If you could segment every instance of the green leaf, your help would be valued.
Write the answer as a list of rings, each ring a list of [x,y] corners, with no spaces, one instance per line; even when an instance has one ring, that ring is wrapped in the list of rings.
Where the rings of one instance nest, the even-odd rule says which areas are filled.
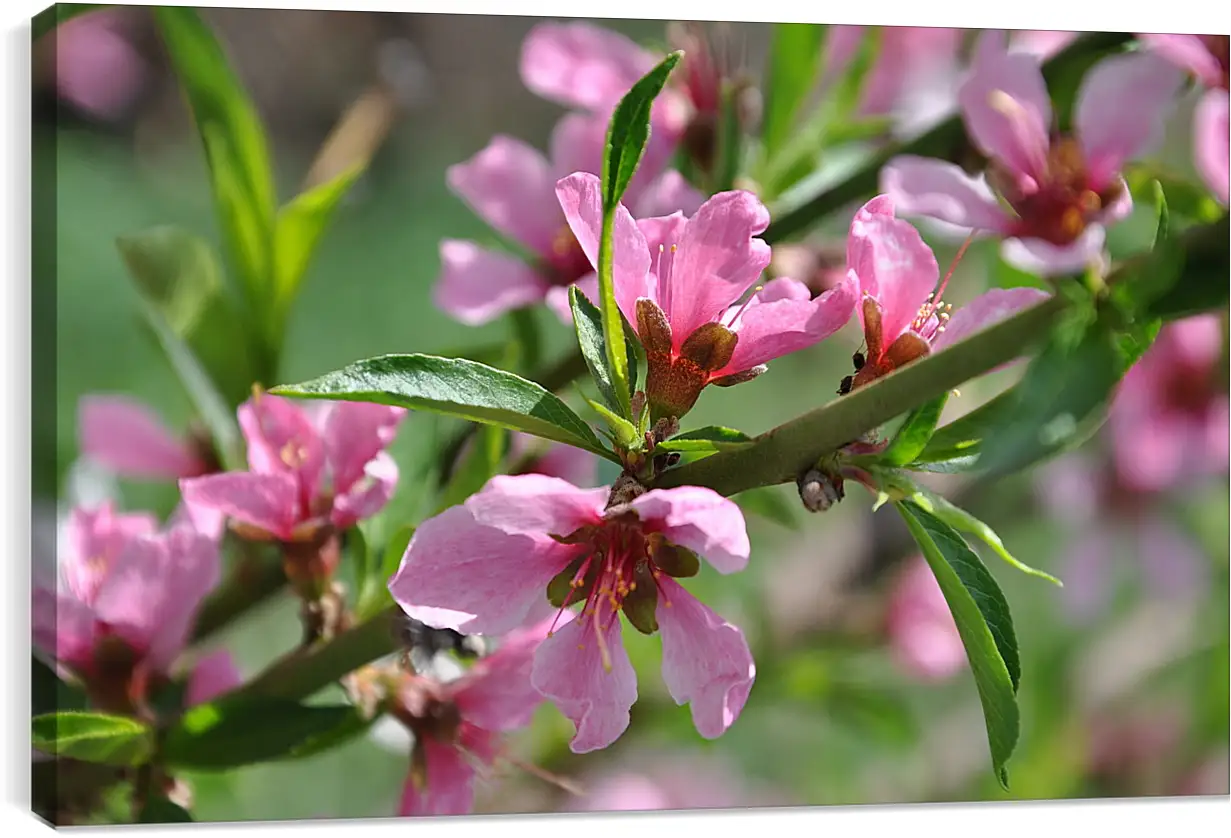
[[[382,574],[386,580],[392,577],[398,568],[416,528],[410,524],[397,529],[390,539],[382,558]]]
[[[366,165],[355,165],[335,178],[298,195],[278,212],[275,228],[274,247],[274,294],[279,312],[284,312],[294,298],[317,246],[338,205],[365,169]]]
[[[137,766],[147,761],[153,752],[154,732],[150,727],[132,718],[91,712],[65,711],[37,716],[32,719],[32,747],[48,754],[87,762],[118,766]]]
[[[293,701],[237,694],[190,708],[167,732],[163,744],[163,755],[169,765],[181,768],[204,770],[217,770],[292,757],[347,721],[355,713],[351,706],[309,706]]]
[[[484,425],[476,436],[475,440],[450,477],[437,504],[437,512],[441,512],[450,507],[461,503],[480,489],[493,476],[498,473],[505,454],[506,432],[499,427]]]
[[[598,256],[599,303],[610,379],[618,404],[618,413],[625,418],[631,418],[628,358],[621,313],[615,299],[613,273],[613,235],[615,211],[642,158],[650,133],[650,119],[653,102],[664,86],[670,73],[682,57],[682,51],[671,54],[635,84],[615,108],[607,132],[601,179],[603,207],[603,219]]]
[[[1002,788],[1008,789],[1007,763],[1016,746],[1020,730],[1020,719],[1016,696],[1020,672],[1015,634],[1007,604],[994,579],[956,532],[915,504],[908,501],[896,505],[934,574],[953,616],[967,654],[983,708],[994,769]]]
[[[790,500],[776,487],[764,487],[739,493],[732,498],[745,512],[757,515],[793,530],[799,530],[801,521],[797,511],[799,504],[797,497]]]
[[[772,159],[788,138],[795,124],[796,114],[815,84],[820,65],[821,49],[827,27],[823,25],[803,23],[776,23],[773,28],[773,37],[770,49],[770,60],[765,87],[766,101],[762,123],[762,149],[764,157]]]
[[[613,412],[604,405],[589,399],[585,399],[591,408],[602,417],[608,426],[616,443],[625,450],[631,450],[645,447],[637,428],[633,423]]]
[[[111,4],[95,4],[55,3],[34,16],[32,20],[32,39],[37,40],[67,21],[82,14],[95,10],[104,8]]]
[[[1020,562],[1009,552],[996,532],[989,526],[963,509],[953,504],[945,498],[921,486],[916,486],[916,494],[910,499],[920,507],[954,529],[969,533],[977,537],[989,546],[998,556],[1011,566],[1022,572],[1048,581],[1063,588],[1063,583],[1054,576]]]
[[[209,431],[225,469],[242,469],[242,458],[239,448],[239,431],[235,416],[190,348],[174,332],[157,309],[147,301],[141,299],[140,306],[147,322],[183,387]]]
[[[889,465],[902,466],[918,457],[924,450],[935,431],[948,397],[947,393],[924,404],[910,412],[905,419],[887,448],[878,456],[880,461]]]
[[[620,410],[622,403],[616,392],[607,358],[600,312],[575,285],[569,288],[569,297],[578,344],[594,382],[606,404],[614,410]],[[635,372],[637,368],[637,359],[632,340],[627,347],[628,369]],[[635,375],[630,375],[630,379],[635,387]]]
[[[427,355],[386,355],[364,360],[304,383],[280,386],[271,390],[274,395],[377,403],[433,412],[531,434],[584,449],[610,459],[615,458],[601,443],[590,427],[558,397],[534,383],[508,372],[463,359],[450,359]]]
[[[340,746],[371,730],[378,716],[367,717],[356,707],[351,706],[347,714],[334,726],[307,738],[299,745],[290,750],[289,757],[293,759],[302,759],[311,757]]]
[[[31,689],[31,710],[36,715],[56,712],[84,710],[88,702],[86,695],[77,687],[62,680],[51,667],[32,654]]]
[[[258,116],[214,35],[193,7],[154,7],[153,12],[169,57],[185,93],[204,146],[220,223],[231,257],[259,323],[263,321],[266,307],[273,301],[273,247],[275,227],[276,194],[264,130]]]
[[[158,823],[183,823],[194,822],[191,814],[182,807],[160,794],[154,794],[146,802],[139,815],[138,822],[147,824]]]
[[[656,451],[711,454],[721,451],[738,449],[752,442],[751,438],[742,432],[719,426],[708,426],[678,435],[658,444]]]

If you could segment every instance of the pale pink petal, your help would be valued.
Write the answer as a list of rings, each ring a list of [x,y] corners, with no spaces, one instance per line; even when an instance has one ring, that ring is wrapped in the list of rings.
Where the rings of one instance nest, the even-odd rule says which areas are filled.
[[[1115,197],[1095,218],[1095,222],[1101,226],[1106,227],[1123,220],[1131,214],[1134,206],[1132,195],[1127,183],[1123,177],[1117,176],[1112,179],[1116,189]]]
[[[733,326],[738,336],[736,348],[727,367],[716,374],[723,375],[744,371],[778,357],[807,348],[832,335],[850,320],[857,302],[859,284],[849,275],[837,285],[813,300],[803,283],[783,278],[772,281],[755,297]],[[790,285],[797,294],[792,297],[766,298],[770,294],[784,294],[783,284]]]
[[[1160,516],[1152,515],[1138,518],[1135,533],[1147,592],[1156,597],[1169,599],[1190,598],[1210,583],[1207,562],[1200,548],[1171,521]]]
[[[740,715],[755,679],[756,669],[747,643],[741,631],[710,610],[670,577],[660,577],[659,582],[659,598],[656,612],[662,638],[662,672],[668,690],[677,704],[689,703],[694,724],[699,734],[709,740],[721,736]]]
[[[570,801],[570,809],[574,811],[607,812],[612,811],[644,811],[680,808],[671,798],[658,780],[634,774],[622,774],[606,779],[593,788],[588,788],[583,799]]]
[[[170,479],[199,475],[205,466],[186,444],[174,436],[152,412],[138,402],[123,397],[94,395],[82,397],[79,406],[78,424],[81,438],[80,443],[82,453],[121,475]]]
[[[691,185],[683,175],[674,170],[668,170],[652,181],[642,193],[637,196],[634,208],[635,215],[639,218],[666,216],[676,212],[681,212],[686,216],[690,217],[698,211],[705,200],[705,195]]]
[[[756,236],[767,228],[770,214],[759,199],[750,192],[736,190],[717,194],[705,202],[685,227],[672,263],[666,298],[658,300],[672,328],[674,348],[678,349],[695,329],[712,320],[752,286],[771,261],[770,247]]]
[[[1138,34],[1138,40],[1155,52],[1171,61],[1175,66],[1189,71],[1197,77],[1205,86],[1213,88],[1221,85],[1223,71],[1217,59],[1197,35],[1177,34]]]
[[[875,277],[872,269],[872,245],[874,238],[869,227],[870,222],[877,216],[894,218],[894,201],[890,195],[878,195],[864,204],[853,216],[846,243],[846,262],[848,269],[854,270],[858,274],[868,274],[868,282],[864,284],[863,291],[875,295]]]
[[[890,598],[887,626],[892,652],[900,665],[915,677],[926,680],[939,680],[952,675],[966,664],[965,649],[940,587],[926,562],[920,557],[914,557],[897,579]]]
[[[642,76],[655,65],[654,56],[624,36],[609,29],[582,22],[564,24],[542,23],[534,27],[523,42],[520,64],[522,82],[535,94],[564,105],[593,110],[605,110],[614,106]]]
[[[117,513],[109,502],[95,509],[75,508],[70,511],[65,532],[66,548],[60,558],[60,566],[67,588],[79,600],[88,605],[93,603],[100,586],[112,567],[117,556],[129,543],[139,537],[156,533],[158,526],[157,519],[150,513]]]
[[[193,507],[200,507],[222,513],[231,518],[255,526],[287,541],[291,538],[293,528],[301,520],[297,487],[293,476],[289,474],[260,474],[249,472],[228,472],[181,480],[179,484],[184,503]]]
[[[516,256],[485,249],[469,241],[446,239],[441,241],[439,248],[441,271],[433,292],[433,299],[436,306],[460,322],[472,326],[483,325],[514,309],[525,307],[542,301],[549,288],[548,282],[541,273]]]
[[[984,179],[966,174],[958,165],[946,161],[909,155],[902,155],[892,159],[881,171],[881,191],[888,194],[899,212],[907,216],[921,215],[939,219],[962,227],[994,232],[1003,232],[1008,229],[1010,219],[998,203]]]
[[[1080,33],[1071,31],[1035,30],[1014,30],[1009,45],[1009,51],[1015,52],[1019,51],[1027,53],[1043,60],[1048,59],[1069,45]]]
[[[1071,454],[1043,463],[1035,472],[1036,495],[1042,507],[1050,515],[1075,527],[1084,526],[1092,522],[1100,512],[1100,494],[1103,476],[1102,465],[1097,465],[1088,457],[1077,454]]]
[[[77,669],[87,668],[92,664],[95,638],[95,621],[93,611],[85,604],[70,596],[57,595],[52,586],[36,586],[32,591],[31,613],[32,641],[35,648],[63,663]]]
[[[601,604],[598,611],[573,620],[556,631],[540,645],[532,669],[532,681],[535,688],[554,703],[577,727],[570,747],[575,754],[606,748],[619,738],[629,724],[631,707],[637,700],[636,675],[622,643],[620,615],[603,610]],[[604,650],[609,664],[605,665]]]
[[[578,549],[558,544],[542,533],[537,535],[513,534],[477,522],[468,506],[455,506],[421,524],[413,535],[399,568],[387,585],[394,599],[409,616],[437,628],[447,628],[480,634],[502,634],[525,624],[532,608],[546,601],[546,588],[551,579],[565,568]]]
[[[862,295],[873,297],[881,306],[883,343],[886,347],[907,329],[935,287],[939,278],[939,269],[934,255],[915,228],[907,222],[884,213],[885,202],[878,204],[876,212],[862,210],[853,221],[848,242],[848,268],[855,273]],[[863,324],[862,305],[855,308]]]
[[[1205,95],[1197,105],[1194,115],[1194,162],[1199,173],[1209,188],[1221,203],[1228,204],[1231,185],[1231,122],[1229,118],[1229,99],[1227,90],[1212,90]]]
[[[995,37],[1003,38],[1000,33],[983,33],[972,75],[961,88],[958,95],[968,133],[976,146],[987,155],[1000,161],[1017,173],[1028,175],[1038,181],[1046,172],[1052,113],[1050,99],[1037,58],[1023,53],[1009,54],[993,46]]]
[[[547,307],[556,314],[563,323],[571,327],[573,322],[571,305],[569,297],[569,286],[553,286],[547,292],[545,300]],[[573,284],[589,301],[597,306],[599,297],[597,273],[590,272]],[[617,287],[617,295],[620,293]]]
[[[198,533],[216,541],[220,539],[225,531],[226,515],[215,509],[190,505],[181,501],[169,520],[169,527],[189,527]]]
[[[1114,452],[1116,467],[1120,478],[1127,486],[1140,492],[1160,492],[1175,485],[1185,476],[1186,448],[1193,442],[1188,433],[1188,423],[1184,415],[1168,410],[1161,404],[1157,404],[1155,410],[1138,416],[1132,425],[1117,424],[1112,426],[1115,442]]]
[[[933,350],[938,351],[970,336],[1025,309],[1039,304],[1050,297],[1047,292],[1037,288],[1020,287],[1007,289],[992,289],[980,295],[954,312],[944,331],[932,341]]]
[[[104,11],[69,20],[56,29],[55,81],[58,94],[95,118],[109,121],[121,118],[140,94],[151,68],[123,30],[121,22]]]
[[[634,208],[636,216],[665,214],[685,207],[669,205],[673,200],[679,203],[690,202],[695,196],[696,204],[686,211],[693,212],[705,198],[686,185],[678,174],[667,183],[660,185],[659,181],[674,154],[676,138],[659,126],[661,119],[655,122],[643,156],[622,198],[622,202]],[[605,113],[571,112],[562,117],[553,130],[550,140],[550,155],[553,170],[559,178],[578,172],[600,176],[610,117]],[[655,189],[665,190],[661,197],[651,198],[649,210],[643,208],[646,193]],[[655,114],[659,115],[666,96],[662,95],[656,102]],[[654,208],[658,202],[665,207],[661,213]]]
[[[1078,533],[1061,557],[1059,576],[1066,582],[1061,594],[1066,609],[1070,615],[1080,621],[1088,620],[1097,614],[1108,601],[1113,583],[1112,575],[1115,563],[1116,547],[1112,534],[1099,522]]]
[[[549,155],[553,172],[557,179],[579,172],[600,176],[608,126],[606,118],[583,112],[568,112],[556,123],[549,140]]]
[[[597,479],[597,458],[592,454],[569,445],[548,442],[526,434],[514,434],[510,444],[510,457],[512,461],[528,463],[520,471],[540,474],[561,479],[575,486],[584,487],[593,486]]]
[[[1166,60],[1148,50],[1104,58],[1086,74],[1079,90],[1074,113],[1075,129],[1083,150],[1092,190],[1101,191],[1127,162],[1150,152],[1160,143],[1167,120],[1184,80],[1184,74]],[[1124,107],[1124,101],[1132,101],[1132,107]]]
[[[406,781],[398,812],[399,816],[469,815],[473,808],[475,770],[458,748],[427,738],[421,744],[426,750],[426,788],[420,794],[410,777]]]
[[[637,225],[645,240],[651,260],[648,288],[640,295],[652,300],[661,307],[665,305],[663,301],[669,299],[672,270],[679,243],[688,224],[688,220],[681,210],[668,215],[638,219]],[[617,286],[617,299],[622,311],[634,312],[629,322],[634,325],[638,322],[635,317],[636,288],[621,289]]]
[[[210,701],[238,687],[242,682],[242,677],[231,654],[226,649],[219,649],[201,658],[193,668],[187,681],[184,701],[186,708]]]
[[[743,570],[747,565],[750,549],[743,513],[736,503],[712,490],[704,487],[687,486],[670,489],[655,489],[640,495],[627,505],[637,513],[647,531],[660,532],[671,542],[696,552],[721,573],[728,574]]]
[[[372,517],[386,505],[395,492],[399,476],[397,464],[387,452],[381,451],[365,465],[362,479],[351,485],[347,492],[335,497],[331,517],[334,525],[341,529],[349,528],[359,521]]]
[[[914,677],[923,680],[942,680],[958,672],[966,665],[967,657],[960,638],[952,626],[934,622],[920,622],[910,628],[910,632],[894,637],[893,653],[900,665]]]
[[[477,662],[462,678],[450,685],[453,697],[464,719],[478,727],[493,731],[510,731],[529,725],[535,711],[544,699],[530,681],[535,654],[539,646],[546,638],[554,623],[557,629],[573,618],[572,612],[566,611],[549,619],[506,635],[495,652]]]
[[[540,474],[496,475],[481,490],[466,501],[465,505],[480,525],[496,528],[511,535],[528,535],[543,539],[551,535],[568,535],[583,526],[595,524],[600,520],[608,495],[607,488],[580,489],[561,479]]]
[[[247,457],[250,470],[258,474],[289,474],[295,477],[299,491],[305,500],[317,495],[325,462],[324,447],[312,415],[295,401],[261,392],[255,395],[238,408],[238,420],[247,445]]]
[[[1023,270],[1042,277],[1081,274],[1092,265],[1101,265],[1104,261],[1105,229],[1100,225],[1091,224],[1071,245],[1059,246],[1040,239],[1006,239],[1002,245],[1002,255],[1007,262]]]
[[[649,295],[651,282],[649,272],[651,264],[650,253],[644,237],[630,214],[621,203],[617,206],[613,227],[613,278],[617,301],[630,323],[636,323],[635,300]],[[600,178],[589,173],[576,173],[560,180],[556,188],[557,197],[571,230],[592,266],[597,267],[599,242],[601,238],[603,216]],[[630,299],[635,306],[625,308]],[[593,298],[594,305],[599,305],[599,301]]]
[[[329,403],[329,408],[324,416],[322,438],[332,477],[332,491],[338,494],[346,493],[364,476],[366,466],[394,440],[400,423],[407,413],[404,408],[368,403],[339,401]]]
[[[554,194],[555,175],[542,153],[523,142],[505,135],[497,135],[479,152],[466,162],[449,167],[446,173],[448,186],[494,229],[539,254],[549,253],[554,239],[562,224]]]
[[[962,30],[938,27],[886,27],[882,29],[880,53],[862,85],[859,113],[866,116],[890,113],[902,103],[902,97],[910,88],[912,82],[927,74],[938,74],[954,64],[957,50],[961,45]]]

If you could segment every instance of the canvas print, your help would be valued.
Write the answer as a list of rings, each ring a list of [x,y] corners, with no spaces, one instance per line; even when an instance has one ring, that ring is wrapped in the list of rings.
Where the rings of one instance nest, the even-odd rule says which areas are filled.
[[[1228,794],[1228,34],[1161,34],[59,4],[33,19],[34,349],[31,768],[34,812],[54,825],[264,821]]]

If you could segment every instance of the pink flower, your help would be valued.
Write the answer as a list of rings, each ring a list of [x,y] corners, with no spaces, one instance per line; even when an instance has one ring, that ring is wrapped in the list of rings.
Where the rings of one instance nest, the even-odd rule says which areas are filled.
[[[941,302],[945,282],[938,289],[939,270],[934,256],[913,225],[894,217],[894,200],[884,195],[874,198],[856,213],[850,228],[847,247],[848,274],[855,279],[862,301],[857,309],[865,334],[867,355],[851,380],[852,389],[884,376],[910,362],[951,345],[1047,298],[1046,292],[1031,288],[995,289],[984,292],[950,317],[950,306]]]
[[[565,809],[580,812],[671,810],[728,808],[771,804],[765,795],[749,793],[747,779],[739,776],[714,754],[666,753],[649,751],[623,759],[619,768],[606,770],[583,782],[584,793],[570,800]]]
[[[694,404],[704,386],[714,383],[724,386],[744,381],[764,371],[767,360],[806,348],[829,336],[849,320],[855,300],[855,284],[848,281],[813,300],[805,284],[785,278],[775,279],[738,304],[771,261],[770,247],[756,236],[768,226],[769,213],[752,192],[732,191],[712,196],[688,219],[681,213],[636,221],[622,205],[616,209],[613,254],[616,301],[646,349],[648,364],[646,391],[654,415],[682,417]],[[556,190],[569,224],[590,264],[596,265],[602,218],[599,178],[579,172],[560,181]]]
[[[1071,31],[1049,30],[1013,30],[1010,35],[1010,39],[1008,48],[1010,52],[1024,52],[1046,61],[1064,49],[1082,33]]]
[[[577,283],[592,301],[597,297],[597,278],[564,218],[554,192],[557,179],[576,171],[601,172],[606,120],[575,112],[560,120],[550,140],[550,161],[530,145],[500,134],[469,161],[450,167],[447,173],[449,187],[495,230],[530,253],[530,262],[507,253],[486,249],[471,241],[445,239],[440,244],[441,274],[434,291],[436,305],[467,325],[482,325],[512,309],[545,301],[565,322],[572,323],[567,288]],[[697,208],[703,199],[676,171],[662,171],[668,160],[662,154],[652,160],[648,153],[628,189],[628,199],[643,212],[659,214]]]
[[[510,459],[519,467],[516,473],[535,473],[560,478],[576,486],[588,488],[596,482],[598,460],[593,454],[566,444],[549,443],[527,434],[515,433],[510,444]]]
[[[1121,480],[1134,491],[1157,492],[1167,490],[1200,475],[1226,473],[1230,452],[1228,440],[1231,430],[1227,395],[1218,383],[1224,341],[1221,319],[1216,313],[1188,318],[1163,327],[1151,348],[1122,380],[1108,417],[1116,469]]]
[[[1197,169],[1209,188],[1224,205],[1228,203],[1231,189],[1231,144],[1228,140],[1229,130],[1229,74],[1231,70],[1231,38],[1225,35],[1197,35],[1144,34],[1137,36],[1144,44],[1180,68],[1193,74],[1207,89],[1194,114],[1194,152]]]
[[[33,644],[95,685],[115,678],[128,679],[138,670],[164,674],[185,643],[200,602],[218,581],[220,561],[217,542],[182,522],[159,533],[156,518],[146,513],[117,514],[109,504],[93,510],[75,509],[69,517],[60,567],[60,584],[36,584],[33,596]]]
[[[121,396],[91,395],[82,398],[79,404],[78,417],[81,450],[84,455],[120,475],[161,479],[173,479],[196,476],[209,472],[209,466],[191,444],[176,438],[148,408],[138,402]]]
[[[497,651],[475,663],[461,678],[445,684],[422,676],[402,676],[401,688],[392,705],[392,713],[415,735],[411,768],[397,813],[401,816],[469,814],[474,807],[474,781],[479,770],[493,764],[499,755],[503,735],[529,724],[543,698],[530,683],[535,651],[547,633],[551,622],[517,630],[504,637]]]
[[[392,442],[405,409],[365,403],[331,402],[313,414],[287,399],[259,392],[239,408],[239,422],[247,443],[248,471],[221,473],[179,481],[185,504],[192,509],[226,515],[266,536],[289,542],[310,538],[327,524],[341,531],[374,514],[388,502],[396,485],[398,473],[393,459],[383,450]]]
[[[910,560],[897,577],[890,597],[887,627],[892,652],[899,664],[914,677],[925,680],[942,680],[961,670],[966,664],[965,649],[944,596],[929,567],[920,555]]]
[[[908,155],[895,158],[882,169],[881,185],[905,214],[930,216],[955,225],[1004,237],[1006,258],[1023,269],[1043,274],[1064,274],[1082,270],[1103,257],[1104,225],[1120,221],[1131,211],[1131,197],[1119,171],[1126,162],[1146,154],[1155,143],[1183,80],[1181,74],[1158,57],[1144,51],[1114,56],[1099,63],[1085,76],[1075,106],[1075,136],[1050,136],[1052,116],[1050,99],[1036,57],[1004,52],[1000,33],[990,32],[980,39],[971,77],[962,86],[959,97],[968,133],[975,146],[992,160],[986,179],[970,177],[956,164]],[[989,184],[996,188],[1011,212],[998,201]]]
[[[149,67],[133,43],[126,19],[114,10],[104,10],[77,17],[59,26],[55,34],[55,83],[59,96],[92,117],[106,121],[116,121],[127,111],[140,93],[149,73]]]
[[[963,30],[937,27],[894,27],[881,28],[879,49],[874,64],[863,81],[858,114],[865,117],[888,114],[908,103],[909,95],[918,89],[922,81],[955,72],[957,56],[961,43]],[[825,77],[834,78],[846,69],[855,57],[866,34],[867,26],[834,25],[828,27],[825,46]]]
[[[478,494],[419,526],[388,588],[409,616],[433,626],[480,634],[498,634],[578,603],[583,607],[578,618],[553,630],[537,651],[531,680],[577,727],[571,747],[578,754],[609,746],[625,731],[637,695],[636,676],[622,645],[620,611],[638,632],[662,632],[664,681],[677,704],[691,703],[694,726],[706,738],[718,738],[740,714],[755,677],[755,667],[742,633],[689,594],[675,579],[694,575],[700,569],[694,550],[722,574],[745,568],[750,546],[739,506],[706,488],[690,487],[651,491],[607,509],[608,488],[581,490],[559,479],[538,475],[496,476]]]
[[[242,683],[242,678],[233,658],[227,650],[219,649],[201,658],[192,669],[187,682],[184,701],[186,708],[208,702],[235,689]]]

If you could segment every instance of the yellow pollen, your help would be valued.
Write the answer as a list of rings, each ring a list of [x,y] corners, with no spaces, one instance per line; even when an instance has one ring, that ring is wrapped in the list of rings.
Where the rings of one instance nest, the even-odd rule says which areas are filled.
[[[1006,92],[999,89],[995,89],[988,94],[988,103],[990,107],[1006,117],[1012,118],[1023,114],[1024,110],[1020,104],[1010,95]]]

